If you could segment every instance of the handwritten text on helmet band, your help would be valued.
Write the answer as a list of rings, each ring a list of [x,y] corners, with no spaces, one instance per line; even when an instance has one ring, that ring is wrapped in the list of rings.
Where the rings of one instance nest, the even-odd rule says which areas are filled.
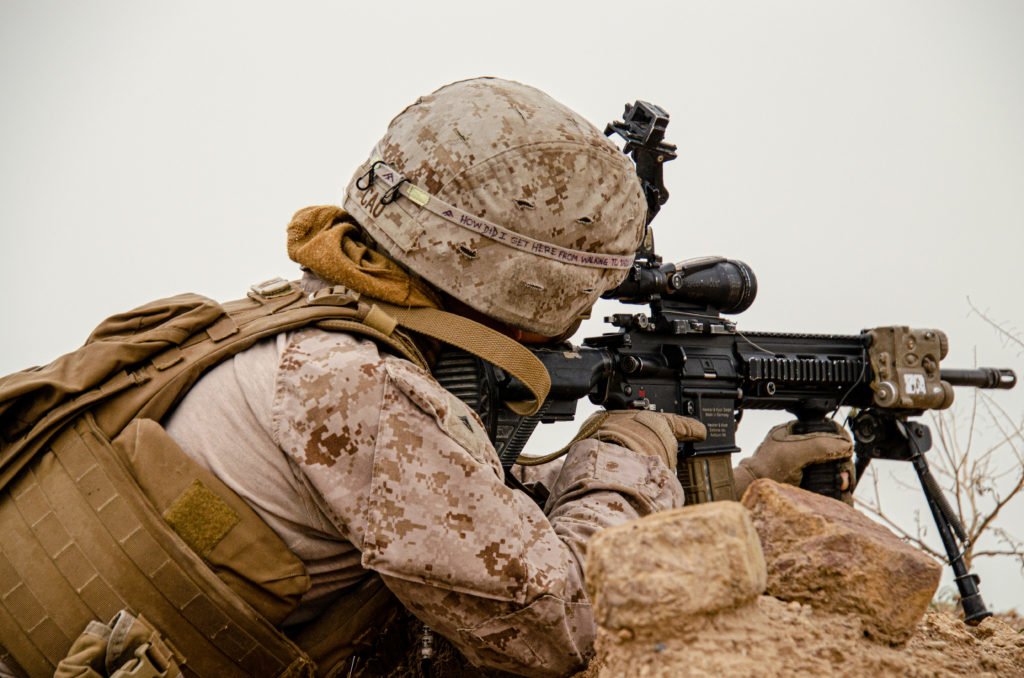
[[[391,188],[399,184],[398,193],[414,203],[451,223],[513,248],[572,265],[609,269],[629,269],[633,263],[633,256],[589,252],[564,248],[560,246],[523,236],[491,222],[479,218],[443,201],[410,182],[394,168],[382,163],[375,172],[375,176]]]

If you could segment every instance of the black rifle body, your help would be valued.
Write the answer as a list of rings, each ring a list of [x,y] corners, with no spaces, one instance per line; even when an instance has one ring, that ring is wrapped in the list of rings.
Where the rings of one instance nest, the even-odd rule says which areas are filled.
[[[924,456],[932,441],[925,425],[908,420],[923,410],[877,406],[877,380],[871,365],[872,334],[829,335],[758,332],[743,333],[713,310],[660,306],[653,320],[642,314],[612,316],[619,331],[585,339],[582,346],[565,345],[533,351],[550,373],[552,384],[547,401],[535,416],[519,417],[499,403],[526,398],[525,388],[486,362],[455,352],[443,354],[434,373],[442,383],[478,411],[506,469],[511,469],[538,423],[572,420],[578,399],[585,398],[609,410],[642,409],[692,416],[705,424],[708,434],[706,441],[679,444],[678,474],[689,504],[734,498],[731,455],[739,450],[735,442],[736,427],[745,409],[782,410],[792,413],[805,432],[834,430],[827,418],[845,405],[858,409],[849,422],[855,443],[858,477],[873,458],[911,461],[920,479],[955,574],[968,621],[977,622],[989,615],[977,589],[977,577],[968,573],[961,557],[966,534],[929,472]],[[941,380],[952,386],[1011,388],[1017,381],[1012,371],[1003,368],[941,369]],[[804,470],[803,488],[839,499],[842,481],[839,464],[822,464]]]

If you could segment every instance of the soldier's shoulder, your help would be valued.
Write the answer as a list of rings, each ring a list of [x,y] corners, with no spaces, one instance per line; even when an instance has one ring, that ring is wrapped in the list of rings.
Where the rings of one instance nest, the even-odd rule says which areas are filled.
[[[480,460],[489,464],[496,461],[496,457],[482,422],[475,411],[445,388],[427,371],[405,360],[388,356],[383,361],[389,387],[385,392],[385,399],[396,402],[404,398],[411,402],[415,407],[430,416],[445,435],[456,442]],[[385,401],[385,406],[392,404]]]
[[[318,375],[332,374],[337,376],[350,373],[353,380],[382,382],[385,378],[384,363],[387,357],[372,340],[352,333],[324,330],[317,328],[305,328],[289,334],[281,352],[279,370],[281,374],[314,378]]]
[[[277,371],[273,412],[275,441],[301,464],[334,466],[342,459],[350,460],[360,452],[372,450],[375,443],[387,377],[384,364],[388,359],[373,342],[353,334],[304,328],[289,335],[283,346]]]

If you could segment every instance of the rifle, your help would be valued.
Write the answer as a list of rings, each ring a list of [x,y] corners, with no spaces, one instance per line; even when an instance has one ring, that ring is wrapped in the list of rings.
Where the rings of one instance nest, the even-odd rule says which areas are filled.
[[[532,350],[550,372],[552,384],[547,400],[534,416],[521,417],[500,404],[530,397],[524,386],[491,364],[450,348],[442,352],[433,371],[437,380],[478,412],[495,446],[510,484],[525,490],[508,472],[514,463],[532,463],[519,455],[538,423],[572,420],[578,400],[585,397],[608,410],[646,409],[692,416],[707,426],[706,441],[679,444],[678,476],[688,503],[735,499],[731,455],[739,450],[735,443],[736,425],[747,409],[785,410],[797,417],[795,432],[835,431],[830,421],[842,406],[855,408],[847,422],[853,435],[858,479],[873,458],[910,461],[916,471],[955,576],[967,622],[974,624],[991,615],[980,596],[977,575],[968,572],[962,558],[968,537],[929,469],[925,454],[931,446],[930,428],[912,418],[953,404],[953,386],[1008,389],[1017,383],[1013,370],[1000,368],[952,369],[940,366],[948,351],[948,341],[943,331],[896,326],[873,328],[850,336],[740,331],[735,322],[722,316],[746,311],[756,298],[757,278],[746,263],[717,256],[666,264],[655,252],[649,224],[669,195],[662,182],[662,165],[675,157],[675,146],[663,141],[669,114],[641,100],[626,107],[623,121],[609,123],[605,134],[621,134],[626,140],[625,152],[633,156],[648,204],[647,228],[630,272],[622,283],[602,296],[625,303],[649,306],[650,313],[617,313],[606,319],[616,330],[583,340],[581,347],[567,343]],[[838,499],[841,492],[840,463],[834,462],[805,468],[801,487]]]

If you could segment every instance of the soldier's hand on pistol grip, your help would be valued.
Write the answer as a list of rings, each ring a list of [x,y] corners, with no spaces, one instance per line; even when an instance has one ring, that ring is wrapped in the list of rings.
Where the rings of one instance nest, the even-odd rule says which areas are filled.
[[[752,456],[741,460],[734,471],[737,497],[741,497],[750,483],[759,478],[767,478],[783,483],[800,486],[804,469],[809,466],[826,462],[840,461],[843,478],[842,502],[853,505],[853,492],[856,482],[854,465],[852,461],[853,443],[845,428],[833,421],[835,432],[817,432],[801,434],[793,434],[793,427],[798,422],[792,421],[772,428]]]
[[[659,458],[674,472],[677,467],[678,441],[701,441],[707,437],[705,425],[695,419],[679,415],[639,410],[598,412],[583,423],[578,438],[589,438],[616,444],[638,453]]]

